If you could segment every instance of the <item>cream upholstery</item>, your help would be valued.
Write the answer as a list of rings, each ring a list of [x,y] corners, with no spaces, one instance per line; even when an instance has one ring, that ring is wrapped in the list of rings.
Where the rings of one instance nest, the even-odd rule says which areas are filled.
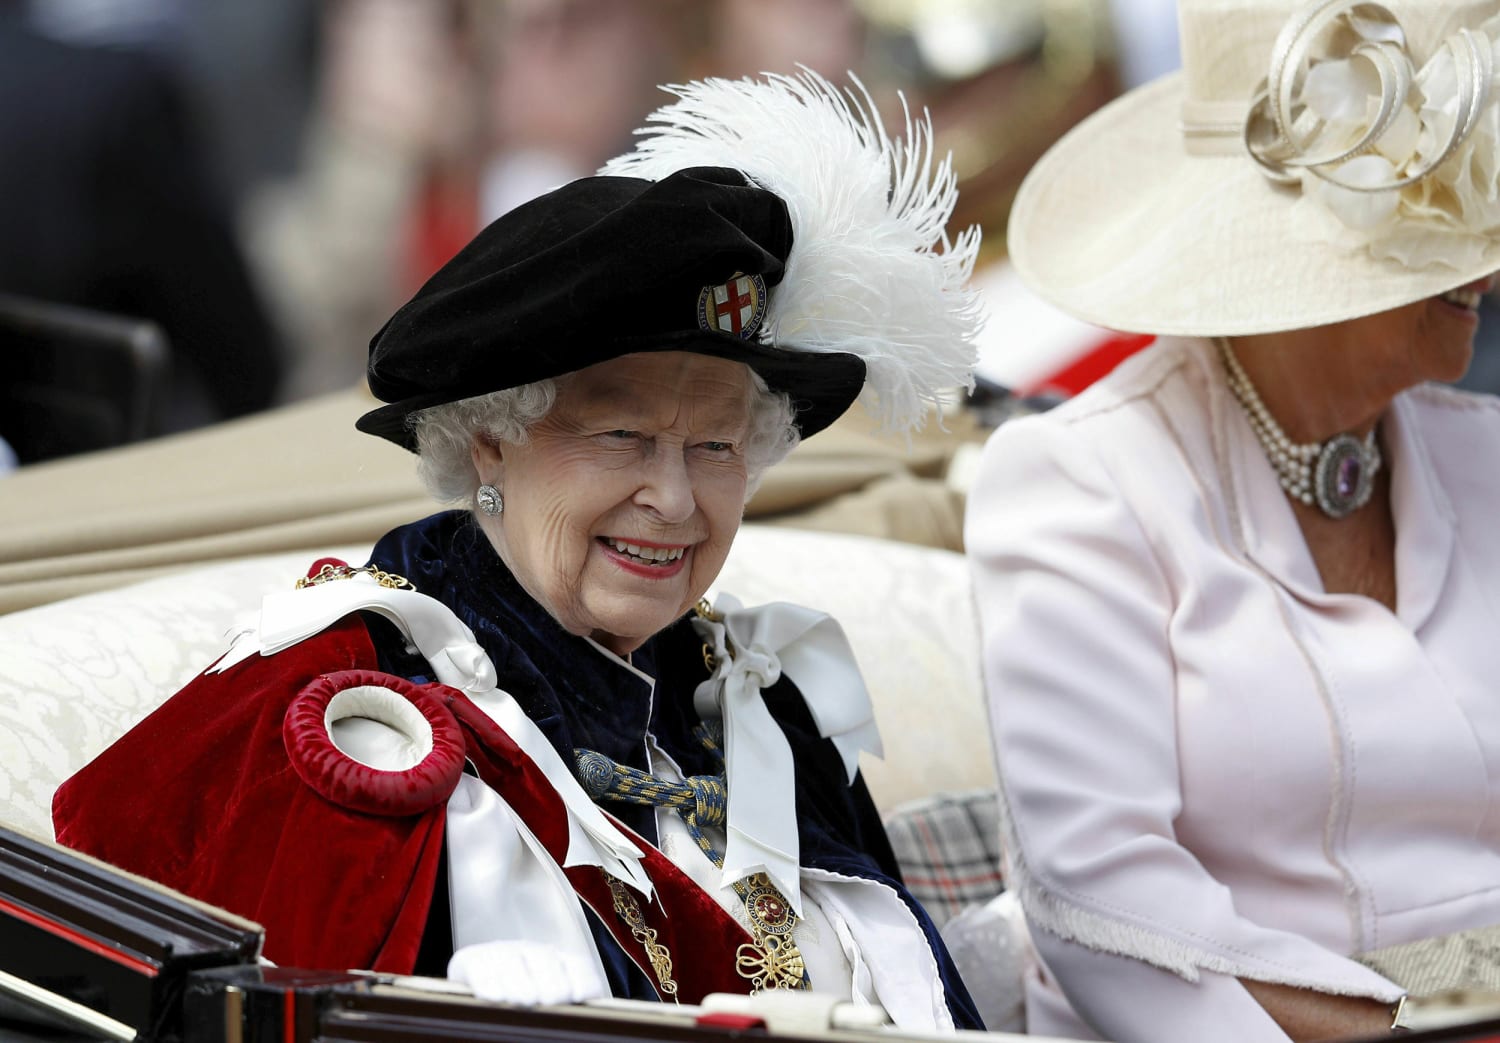
[[[50,800],[58,785],[221,653],[237,619],[252,618],[264,593],[288,587],[318,555],[301,552],[240,559],[0,616],[0,823],[51,837]],[[843,624],[866,676],[888,752],[884,763],[867,759],[863,770],[882,809],[934,792],[994,785],[979,677],[976,627],[965,563],[956,553],[863,537],[746,525],[717,587],[749,604],[782,599],[826,610]],[[330,548],[327,554],[362,563],[367,547]]]

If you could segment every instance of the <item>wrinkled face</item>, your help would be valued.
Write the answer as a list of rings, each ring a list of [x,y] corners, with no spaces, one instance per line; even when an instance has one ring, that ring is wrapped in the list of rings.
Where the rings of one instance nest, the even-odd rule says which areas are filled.
[[[503,514],[478,516],[500,556],[528,593],[571,633],[590,636],[618,654],[628,653],[690,608],[720,572],[743,514],[747,480],[744,447],[750,424],[751,378],[743,364],[690,353],[662,352],[623,356],[560,378],[556,404],[548,416],[531,427],[526,446],[476,444],[473,455],[481,480],[499,488],[504,500]]]

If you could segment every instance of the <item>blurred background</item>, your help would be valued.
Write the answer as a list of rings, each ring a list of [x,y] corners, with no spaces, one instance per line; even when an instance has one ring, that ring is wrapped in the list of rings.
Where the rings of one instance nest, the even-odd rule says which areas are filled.
[[[708,76],[736,77],[808,66],[836,80],[857,72],[888,116],[900,114],[897,92],[932,115],[940,150],[951,150],[962,189],[954,229],[979,222],[986,238],[978,280],[996,317],[985,332],[985,375],[991,402],[1068,394],[1140,344],[1070,322],[1029,297],[1005,268],[1004,223],[1025,170],[1064,130],[1127,87],[1168,71],[1177,64],[1173,0],[304,0],[0,0],[0,332],[10,362],[0,432],[23,463],[197,427],[359,384],[369,339],[386,317],[488,220],[626,150],[645,115],[667,99],[655,85]]]
[[[656,85],[710,76],[738,77],[807,66],[839,82],[857,73],[889,119],[901,113],[897,92],[932,116],[940,151],[951,151],[961,187],[954,228],[982,224],[985,248],[976,280],[992,316],[982,340],[981,390],[972,402],[990,423],[1075,393],[1146,342],[1077,324],[1028,294],[1004,264],[1007,211],[1026,169],[1070,126],[1123,91],[1177,66],[1175,0],[254,0],[0,0],[0,337],[8,372],[0,387],[0,469],[208,425],[360,384],[368,341],[397,306],[489,220],[626,150],[647,113],[668,99]],[[1467,385],[1500,388],[1499,322],[1488,323]]]

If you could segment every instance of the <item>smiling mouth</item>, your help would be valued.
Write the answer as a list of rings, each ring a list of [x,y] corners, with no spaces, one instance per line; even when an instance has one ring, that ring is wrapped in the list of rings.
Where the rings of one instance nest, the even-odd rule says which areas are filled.
[[[671,565],[682,558],[687,548],[682,546],[674,547],[657,547],[632,543],[614,538],[600,537],[600,541],[618,553],[624,555],[642,565],[659,567]]]
[[[1465,288],[1460,288],[1440,294],[1440,299],[1445,302],[1470,311],[1477,311],[1483,295],[1478,291]]]

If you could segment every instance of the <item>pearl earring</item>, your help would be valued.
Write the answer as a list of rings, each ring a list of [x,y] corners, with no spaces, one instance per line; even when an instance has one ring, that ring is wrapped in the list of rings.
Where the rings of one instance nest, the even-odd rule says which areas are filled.
[[[494,516],[502,513],[504,508],[503,499],[498,489],[488,484],[481,484],[476,493],[476,501],[479,508],[483,513]]]

